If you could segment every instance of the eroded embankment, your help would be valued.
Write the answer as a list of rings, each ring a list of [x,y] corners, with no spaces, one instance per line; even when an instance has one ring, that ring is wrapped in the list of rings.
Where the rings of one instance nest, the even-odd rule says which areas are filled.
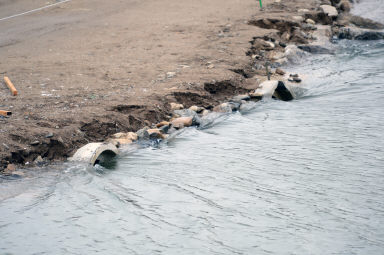
[[[365,19],[349,15],[350,6],[348,1],[314,1],[307,4],[311,9],[302,9],[302,5],[291,6],[279,1],[266,5],[263,15],[257,15],[249,20],[249,25],[265,29],[265,35],[253,37],[248,51],[243,53],[249,57],[248,63],[242,66],[231,69],[237,76],[228,80],[210,81],[200,84],[193,84],[167,94],[163,97],[153,98],[153,103],[143,104],[119,104],[108,108],[110,114],[83,122],[81,126],[69,129],[58,137],[51,133],[43,134],[37,133],[25,138],[23,129],[14,132],[11,136],[11,141],[17,145],[7,151],[2,151],[1,157],[1,168],[7,168],[6,172],[12,172],[16,168],[14,164],[42,165],[54,160],[63,160],[72,155],[79,147],[90,142],[98,142],[105,141],[111,138],[116,145],[128,144],[138,139],[164,139],[172,130],[192,125],[189,120],[185,119],[180,123],[181,112],[178,113],[174,110],[188,109],[201,117],[212,111],[238,110],[243,100],[253,99],[258,101],[259,95],[253,95],[259,84],[267,79],[265,67],[267,63],[273,67],[270,74],[272,79],[281,80],[289,79],[293,82],[300,82],[300,78],[284,76],[285,72],[277,67],[292,62],[296,58],[303,55],[303,50],[315,53],[326,53],[328,49],[310,44],[316,41],[314,34],[319,24],[329,26],[328,36],[352,39],[378,39],[383,34],[379,31],[363,30],[359,28],[378,29],[382,28],[381,24]],[[62,128],[71,125],[71,119],[57,123],[41,120],[41,126]],[[237,104],[220,104],[231,100]],[[233,100],[233,95],[241,95],[237,100]],[[28,118],[34,118],[31,113]],[[6,148],[10,146],[4,143]]]

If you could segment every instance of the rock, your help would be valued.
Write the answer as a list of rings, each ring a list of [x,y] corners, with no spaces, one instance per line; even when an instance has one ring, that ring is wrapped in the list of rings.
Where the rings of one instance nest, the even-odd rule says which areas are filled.
[[[200,123],[200,119],[197,113],[196,112],[189,109],[185,109],[181,110],[178,110],[174,111],[177,116],[178,114],[178,117],[192,117],[193,120],[192,125],[197,125],[197,127]]]
[[[284,75],[285,75],[285,71],[281,70],[283,69],[277,68],[275,72],[277,73],[275,74]]]
[[[285,85],[284,82],[280,81],[278,81],[278,84],[273,94],[274,97],[279,99],[283,101],[289,101],[294,99],[292,94]]]
[[[332,5],[331,1],[329,0],[321,0],[321,4],[324,5]]]
[[[336,17],[338,16],[338,12],[336,8],[334,6],[328,5],[321,5],[320,7],[323,13],[329,16],[330,17]]]
[[[206,109],[202,111],[204,112],[201,113],[202,116],[207,116],[210,112],[210,111]]]
[[[282,52],[272,51],[269,58],[272,60],[277,60],[281,59],[285,57],[285,54]]]
[[[219,105],[214,107],[213,110],[215,112],[219,112],[223,113],[232,112],[233,110],[232,111],[232,106],[228,103],[223,103]]]
[[[49,133],[44,137],[47,138],[51,138],[55,135],[53,133]]]
[[[279,59],[275,61],[274,65],[277,66],[281,66],[287,64],[289,62],[287,58],[285,57],[280,59]]]
[[[294,16],[292,17],[295,21],[302,22],[303,21],[303,17],[301,16]]]
[[[231,102],[242,103],[242,101],[246,101],[250,100],[250,96],[247,94],[243,95],[234,96],[230,101]]]
[[[254,96],[252,97],[272,97],[278,85],[278,81],[274,80],[269,80],[271,81],[266,81],[262,82],[252,95]]]
[[[149,135],[147,131],[147,130],[151,128],[148,127],[145,127],[141,129],[136,132],[137,136],[138,136],[138,140],[144,140],[149,139]]]
[[[156,125],[157,129],[158,128],[165,126],[169,126],[170,124],[171,123],[167,121],[163,121],[157,124]]]
[[[43,164],[44,162],[43,158],[39,155],[34,161],[34,165],[35,164],[39,166]]]
[[[176,76],[176,72],[167,72],[167,77],[168,79],[172,78]]]
[[[174,103],[170,103],[171,109],[172,110],[179,110],[184,109],[184,106],[182,104]]]
[[[170,125],[164,125],[159,128],[159,129],[163,134],[167,134],[170,128]]]
[[[313,20],[308,18],[307,20],[306,18],[306,23],[313,25],[314,25],[317,23]]]
[[[193,122],[193,117],[180,117],[171,121],[172,126],[176,128],[176,129],[180,129],[184,127],[188,127],[192,126]]]
[[[299,49],[296,45],[288,45],[285,49],[285,56],[289,62],[296,63],[300,61],[301,59],[301,58],[305,57],[308,53],[304,52],[304,51]]]
[[[273,42],[265,41],[266,48],[264,49],[271,50],[275,48],[275,44]]]
[[[281,47],[285,48],[287,45],[284,43],[280,41],[279,44]]]
[[[304,51],[314,54],[332,54],[335,52],[331,50],[319,45],[299,45],[298,48]]]
[[[183,109],[181,110],[175,110],[174,113],[180,117],[192,117],[197,116],[197,113],[194,111],[190,109]]]
[[[127,132],[129,133],[117,133],[113,135],[112,134],[112,138],[119,139],[128,139],[132,141],[134,141],[138,140],[138,135],[136,133],[132,132]]]
[[[118,147],[121,145],[131,144],[134,141],[138,140],[138,136],[137,134],[132,132],[127,132],[129,133],[117,133],[113,135],[112,134],[112,139],[106,140],[109,142],[113,144],[117,147]]]
[[[32,142],[31,141],[30,145],[35,146],[39,145],[41,143],[37,140]]]
[[[8,164],[7,169],[6,167],[5,172],[11,173],[12,172],[16,171],[16,165],[14,164]]]
[[[201,113],[204,109],[205,108],[197,106],[193,105],[195,106],[191,106],[189,109],[197,113]]]
[[[299,9],[298,12],[301,13],[306,13],[310,11],[307,9]]]
[[[351,4],[350,3],[348,0],[342,0],[339,6],[338,6],[341,11],[346,12],[350,12],[351,8]]]
[[[239,102],[232,102],[234,101],[228,102],[228,103],[232,111],[232,112],[237,111],[239,110],[243,100]]]
[[[120,147],[120,145],[125,145],[133,143],[134,142],[130,139],[126,138],[117,138],[113,139],[109,139],[106,141],[113,144],[117,147]]]
[[[254,47],[262,50],[273,50],[275,48],[275,44],[273,42],[262,40],[264,39],[259,38],[257,39],[253,42]]]
[[[281,37],[284,41],[288,42],[289,41],[291,37],[290,32],[289,34],[286,30],[282,35]]]
[[[163,133],[162,133],[160,129],[148,129],[147,132],[149,134],[149,138],[152,139],[165,139],[165,137]]]
[[[302,81],[301,78],[297,77],[290,77],[288,80],[288,81],[293,82],[297,82],[298,83]]]

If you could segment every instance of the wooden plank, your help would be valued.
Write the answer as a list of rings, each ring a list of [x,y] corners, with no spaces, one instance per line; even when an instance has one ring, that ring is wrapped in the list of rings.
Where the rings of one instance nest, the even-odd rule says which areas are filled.
[[[10,90],[13,96],[16,96],[18,93],[17,89],[15,88],[13,84],[8,77],[7,78],[5,75],[4,80],[6,84]]]

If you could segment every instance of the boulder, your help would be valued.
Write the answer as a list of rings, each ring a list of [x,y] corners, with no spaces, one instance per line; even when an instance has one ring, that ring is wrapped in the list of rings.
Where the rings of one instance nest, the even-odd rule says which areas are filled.
[[[320,8],[324,14],[325,14],[330,17],[336,17],[338,16],[338,12],[336,8],[334,6],[328,5],[321,5]]]
[[[184,127],[188,127],[192,126],[193,122],[193,118],[191,117],[180,117],[171,121],[172,126],[176,128],[176,129],[180,129]]]

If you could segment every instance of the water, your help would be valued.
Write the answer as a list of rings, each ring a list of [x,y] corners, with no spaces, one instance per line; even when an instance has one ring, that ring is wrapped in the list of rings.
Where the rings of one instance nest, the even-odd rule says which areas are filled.
[[[307,74],[306,85],[309,89],[303,97],[292,102],[266,101],[256,104],[249,112],[232,114],[221,118],[214,127],[201,130],[187,129],[175,139],[157,148],[146,148],[120,156],[112,169],[88,169],[84,166],[66,164],[30,172],[24,179],[0,179],[0,254],[220,254],[359,254],[384,255],[384,145],[383,141],[384,123],[382,110],[384,106],[384,42],[345,42],[338,43],[338,54],[317,56],[291,70]]]

